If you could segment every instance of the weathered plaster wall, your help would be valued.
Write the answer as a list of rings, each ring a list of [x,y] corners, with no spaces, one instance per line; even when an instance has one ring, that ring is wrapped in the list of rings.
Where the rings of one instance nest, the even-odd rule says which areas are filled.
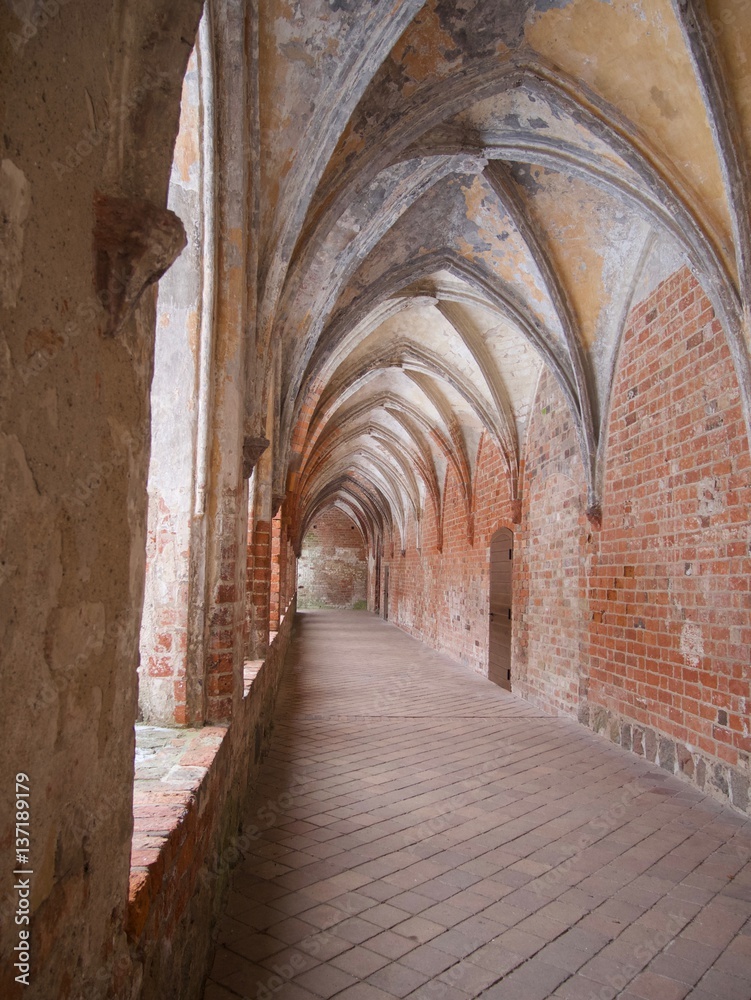
[[[140,984],[139,964],[131,960],[124,928],[132,818],[133,728],[136,712],[136,668],[144,572],[150,383],[154,335],[154,288],[147,289],[134,317],[127,319],[127,304],[153,272],[156,244],[171,226],[164,214],[182,81],[200,10],[198,3],[158,2],[117,7],[80,0],[44,16],[34,5],[32,30],[25,42],[21,5],[3,5],[0,15],[0,96],[3,108],[3,178],[11,178],[13,268],[0,305],[0,526],[2,557],[0,608],[3,666],[3,737],[0,749],[0,814],[2,938],[0,945],[0,994],[37,1000],[134,996]],[[10,959],[15,937],[12,867],[13,775],[25,771],[31,784],[32,986],[17,984]],[[139,286],[132,286],[127,262],[136,262],[132,246],[118,259],[107,257],[121,208],[145,226]],[[95,219],[95,192],[126,198],[125,204],[108,202]],[[99,286],[95,280],[94,228],[100,252]],[[110,279],[108,299],[96,292],[106,274]]]
[[[169,189],[168,207],[181,218],[188,236],[188,244],[158,286],[154,374],[151,386],[151,449],[148,486],[149,500],[146,576],[140,646],[139,701],[142,720],[154,724],[184,724],[189,721],[186,683],[190,625],[191,546],[194,539],[195,487],[199,385],[201,302],[205,248],[201,152],[201,92],[197,54],[194,48],[183,83],[180,122]]]
[[[365,608],[367,598],[367,565],[366,550],[361,532],[350,517],[336,507],[331,507],[316,515],[313,523],[304,537],[301,555],[298,562],[298,581],[299,607],[304,608],[334,607],[339,608]]]
[[[248,354],[246,331],[250,306],[249,289],[253,283],[253,260],[249,245],[248,150],[250,122],[247,104],[248,59],[247,6],[242,0],[230,0],[212,5],[216,95],[215,134],[216,180],[216,283],[213,310],[213,342],[208,443],[208,468],[204,510],[206,543],[205,574],[197,582],[199,593],[196,602],[196,635],[206,636],[206,655],[197,658],[203,669],[195,696],[203,721],[225,725],[240,707],[245,646],[238,638],[244,634],[248,492],[247,478],[250,470],[244,469],[246,367]]]

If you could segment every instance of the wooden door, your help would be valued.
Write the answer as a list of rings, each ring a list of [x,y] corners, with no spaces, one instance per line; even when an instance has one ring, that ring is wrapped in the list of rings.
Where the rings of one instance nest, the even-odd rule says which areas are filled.
[[[490,554],[490,584],[489,607],[490,612],[489,635],[489,679],[507,690],[511,690],[511,654],[512,608],[513,546],[513,534],[508,528],[500,528],[491,539]]]

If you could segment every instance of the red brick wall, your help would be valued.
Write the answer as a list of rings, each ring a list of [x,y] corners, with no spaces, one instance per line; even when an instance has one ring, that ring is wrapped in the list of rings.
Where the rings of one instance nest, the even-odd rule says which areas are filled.
[[[271,631],[278,631],[281,611],[282,555],[282,518],[279,514],[272,519],[271,548],[270,606],[269,626]]]
[[[271,537],[271,520],[259,520],[250,525],[250,533],[247,555],[247,587],[246,608],[250,631],[250,649],[253,655],[263,656],[268,643],[271,602],[272,572]]]
[[[703,291],[686,268],[662,283],[629,317],[615,383],[609,431],[603,526],[591,575],[590,703],[607,711],[609,725],[621,724],[622,738],[639,752],[659,757],[690,774],[707,769],[702,754],[730,764],[748,766],[751,743],[748,714],[751,709],[751,559],[749,555],[749,452],[737,381],[724,334]],[[722,769],[712,768],[708,779],[721,785],[728,780]],[[741,798],[743,782],[731,777]]]
[[[503,461],[497,447],[489,437],[483,437],[478,448],[472,504],[474,532],[470,541],[466,507],[455,472],[449,467],[444,494],[442,551],[437,551],[437,522],[431,505],[423,514],[421,547],[418,552],[415,522],[410,519],[405,556],[400,556],[400,539],[394,539],[394,558],[385,560],[390,566],[389,597],[389,619],[412,635],[482,672],[487,672],[488,626],[489,548],[491,535],[501,526],[511,527],[510,494]]]
[[[237,681],[242,675],[243,649],[241,639],[245,632],[246,584],[245,532],[238,511],[247,508],[247,488],[235,493],[228,493],[222,498],[216,521],[225,528],[219,537],[220,544],[215,554],[218,569],[212,590],[207,632],[209,653],[206,677],[206,723],[217,724],[228,722],[232,717],[233,699],[237,700],[238,690]],[[238,533],[233,539],[225,526],[235,526]]]
[[[301,556],[298,563],[298,603],[301,608],[329,607],[348,608],[358,607],[365,608],[367,597],[367,554],[362,534],[350,517],[336,507],[330,507],[317,515],[303,540]]]
[[[551,373],[542,372],[529,426],[522,482],[523,491],[522,522],[517,537],[517,550],[514,561],[514,640],[513,689],[551,713],[577,715],[581,696],[586,689],[587,603],[585,568],[589,526],[585,516],[586,490],[579,446],[570,410]]]
[[[274,706],[294,622],[294,602],[249,690],[237,705],[229,727],[208,727],[191,731],[188,751],[180,757],[169,781],[151,780],[147,765],[142,776],[137,769],[134,790],[134,832],[126,929],[143,971],[142,997],[200,996],[211,949],[211,929],[222,909],[231,869],[253,843],[252,825],[243,819],[248,788],[256,774],[265,742],[270,732]],[[178,739],[186,730],[174,730]]]
[[[546,710],[575,717],[615,741],[748,811],[751,764],[751,491],[751,463],[737,380],[722,330],[703,291],[686,268],[659,284],[629,315],[617,367],[605,451],[602,529],[594,529],[585,516],[586,486],[579,446],[567,405],[552,375],[541,375],[525,446],[522,474],[522,522],[515,531],[512,689]],[[433,509],[424,511],[420,552],[414,523],[410,523],[405,556],[400,556],[400,539],[387,540],[384,559],[390,566],[389,619],[418,638],[483,672],[487,671],[488,544],[497,527],[511,524],[507,476],[494,446],[486,439],[480,444],[473,503],[475,540],[470,542],[466,510],[452,471],[446,481],[443,552],[437,551]]]

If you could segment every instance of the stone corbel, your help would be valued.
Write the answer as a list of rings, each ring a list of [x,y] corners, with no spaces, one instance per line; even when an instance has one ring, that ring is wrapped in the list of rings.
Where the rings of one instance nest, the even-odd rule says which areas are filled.
[[[272,494],[272,517],[276,516],[283,503],[286,498],[286,493],[278,494]]]
[[[600,503],[591,503],[586,510],[586,517],[594,529],[599,530],[602,526],[602,509]]]
[[[93,236],[96,294],[108,314],[105,335],[116,336],[131,315],[144,290],[162,276],[186,246],[187,239],[182,222],[174,212],[143,200],[113,197],[96,192],[94,199],[94,231]]]
[[[243,479],[249,479],[259,459],[270,443],[266,437],[250,437],[246,436],[243,441]]]
[[[522,502],[521,498],[515,498],[511,500],[511,520],[513,524],[520,524],[522,520]]]

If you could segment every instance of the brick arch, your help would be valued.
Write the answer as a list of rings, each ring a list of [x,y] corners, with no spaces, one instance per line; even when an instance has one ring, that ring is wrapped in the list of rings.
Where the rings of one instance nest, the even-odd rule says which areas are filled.
[[[493,534],[501,527],[507,527],[513,532],[515,528],[513,517],[513,501],[510,482],[504,458],[497,444],[489,433],[483,432],[478,445],[472,488],[471,506],[474,525],[474,545],[480,547],[488,545]]]

